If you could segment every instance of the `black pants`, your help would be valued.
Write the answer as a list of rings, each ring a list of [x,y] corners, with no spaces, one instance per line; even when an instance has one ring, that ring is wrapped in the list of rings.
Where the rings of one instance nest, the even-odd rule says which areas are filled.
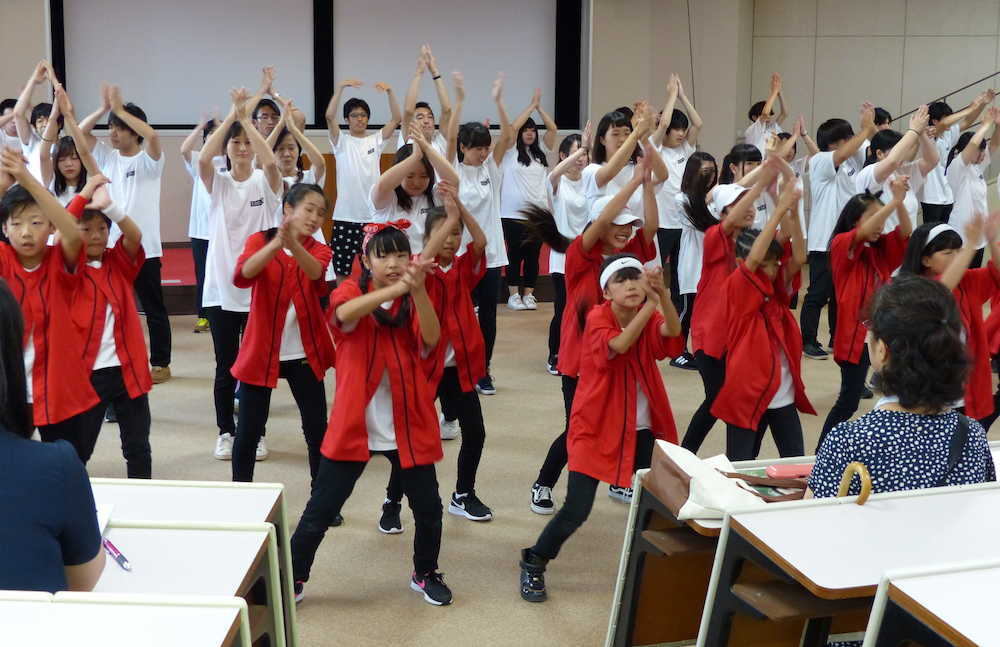
[[[551,444],[535,482],[542,486],[553,488],[557,482],[561,472],[568,462],[567,439],[568,425],[576,390],[578,383],[578,378],[561,376],[565,415],[565,425],[563,431]]]
[[[367,465],[367,461],[334,461],[323,456],[320,461],[318,473],[308,502],[291,539],[292,567],[294,581],[307,581],[316,552],[325,535],[331,520],[338,514]],[[442,506],[438,491],[434,464],[411,467],[400,471],[402,486],[414,516],[415,527],[413,565],[418,575],[437,570],[442,530]],[[398,451],[382,452],[396,466],[399,462]]]
[[[810,279],[809,287],[803,300],[800,318],[800,325],[804,344],[818,344],[817,336],[821,310],[826,305],[828,309],[828,321],[830,333],[830,339],[833,339],[836,319],[836,303],[828,252],[808,252],[808,260]]]
[[[920,203],[923,216],[923,223],[934,222],[949,222],[950,215],[953,208],[953,204],[942,204],[944,205],[924,203]]]
[[[554,310],[552,319],[549,326],[548,347],[550,357],[558,357],[559,348],[561,337],[561,323],[566,301],[565,275],[562,273],[552,273],[550,276],[554,291]]]
[[[235,434],[236,430],[234,419],[234,394],[237,382],[230,371],[238,355],[241,338],[248,318],[248,313],[228,311],[217,306],[206,308],[206,315],[209,321],[215,356],[214,399],[217,424],[220,434],[226,433]]]
[[[145,261],[134,281],[134,287],[141,308],[145,315],[149,335],[150,355],[150,364],[155,367],[164,367],[169,366],[171,359],[171,330],[166,308],[164,303],[161,280],[161,258],[152,258]]]
[[[466,392],[462,392],[456,367],[445,367],[437,392],[443,408],[446,401],[451,403],[450,409],[455,411],[461,430],[461,445],[458,457],[456,486],[454,490],[458,493],[469,493],[474,491],[476,478],[485,442],[485,427],[479,397],[475,389]],[[387,499],[397,503],[402,500],[403,492],[400,476],[400,469],[398,463],[393,463],[389,482],[387,486]]]
[[[680,251],[681,229],[677,228],[672,229],[658,228],[657,233],[657,242],[662,264],[665,272],[669,272],[669,285],[671,300],[679,313],[682,307],[682,303],[677,274],[678,260]]]
[[[478,320],[484,338],[487,370],[489,369],[496,338],[496,321],[497,303],[501,282],[501,275],[500,268],[491,268],[486,271],[485,275],[473,291],[473,299],[478,307]]]
[[[311,480],[315,482],[320,459],[320,448],[327,425],[326,393],[323,381],[318,380],[305,358],[280,362],[280,377],[285,378],[287,382],[300,413],[303,434],[306,442]],[[256,448],[265,428],[269,413],[270,402],[273,389],[267,387],[242,383],[240,387],[240,406],[232,455],[232,481],[253,481]]]
[[[994,408],[993,412],[979,421],[983,428],[988,433],[992,425],[1000,415],[1000,385],[998,385],[997,389],[993,396]]]
[[[858,363],[844,362],[838,362],[841,374],[841,384],[838,396],[823,425],[821,435],[817,444],[817,453],[826,435],[834,426],[851,418],[857,410],[865,387],[865,382],[870,364],[867,345],[865,345]]]
[[[509,261],[507,268],[506,278],[508,287],[533,289],[536,284],[539,272],[539,257],[541,249],[541,242],[527,235],[528,231],[524,221],[514,219],[504,218],[501,222],[506,243]]]
[[[981,267],[983,262],[984,257],[985,247],[978,249],[971,261],[969,267],[973,269]]]
[[[85,438],[93,438],[92,450],[97,440],[108,406],[113,406],[117,417],[123,457],[126,461],[127,477],[132,478],[151,478],[151,453],[150,440],[151,417],[147,393],[135,398],[130,398],[122,378],[121,367],[108,367],[91,373],[91,383],[101,400],[99,404],[81,415],[80,423],[81,435]]]
[[[702,378],[705,398],[703,402],[692,416],[687,430],[682,441],[681,446],[694,453],[698,451],[717,419],[711,413],[711,408],[724,383],[726,371],[725,358],[719,359],[709,356],[700,350],[694,354],[696,365]]]
[[[589,517],[595,498],[598,480],[580,472],[570,471],[568,479],[567,494],[564,504],[552,519],[547,524],[531,549],[532,553],[547,560],[556,558],[563,544]],[[634,462],[636,470],[649,467],[655,438],[648,429],[637,430]]]
[[[208,245],[209,241],[203,239],[191,238],[192,254],[194,262],[196,279],[196,300],[197,316],[200,318],[206,318],[205,309],[202,305],[203,297],[204,277]]]
[[[687,348],[687,342],[689,337],[692,318],[696,302],[697,293],[689,293],[681,295],[681,309],[678,311],[681,322],[682,330],[682,336],[685,342],[685,348]]]
[[[756,430],[727,425],[727,439],[726,454],[730,461],[753,460],[758,457],[765,431],[769,427],[781,457],[803,456],[804,452],[804,444],[801,423],[795,403],[776,409],[766,409]]]

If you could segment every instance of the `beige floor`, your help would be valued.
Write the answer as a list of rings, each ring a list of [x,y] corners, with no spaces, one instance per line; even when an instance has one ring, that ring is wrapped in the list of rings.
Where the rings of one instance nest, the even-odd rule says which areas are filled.
[[[412,517],[404,510],[405,534],[387,537],[376,530],[387,474],[387,462],[375,458],[344,508],[345,526],[330,531],[319,552],[299,615],[302,645],[352,644],[491,645],[603,645],[621,545],[626,507],[610,500],[602,486],[590,520],[569,542],[547,573],[550,601],[541,605],[522,602],[518,594],[518,549],[531,544],[548,518],[533,514],[528,508],[529,491],[547,447],[564,426],[559,380],[544,371],[550,304],[541,304],[537,312],[514,313],[500,307],[498,340],[493,367],[498,394],[482,398],[488,434],[477,491],[496,514],[492,523],[478,524],[446,514],[440,564],[456,600],[450,608],[433,608],[407,587],[411,565]],[[190,333],[193,317],[174,317],[173,380],[155,388],[152,394],[154,477],[170,479],[229,480],[231,465],[211,458],[216,434],[211,394],[212,350],[210,335]],[[281,384],[274,395],[267,437],[272,457],[256,466],[257,481],[281,481],[287,485],[293,527],[305,503],[309,481],[297,411],[286,386]],[[662,364],[662,372],[681,434],[704,395],[698,374]],[[833,361],[803,361],[805,381],[814,406],[824,416],[835,398],[840,376]],[[107,425],[88,470],[92,476],[125,476],[114,425]],[[443,500],[453,490],[459,440],[445,443],[445,460],[437,466]],[[807,452],[814,448],[822,418],[803,416]],[[705,456],[723,451],[724,433],[720,422],[700,453]],[[777,455],[768,437],[761,456]],[[556,491],[558,501],[564,495],[564,478]],[[333,372],[326,381],[332,398]]]

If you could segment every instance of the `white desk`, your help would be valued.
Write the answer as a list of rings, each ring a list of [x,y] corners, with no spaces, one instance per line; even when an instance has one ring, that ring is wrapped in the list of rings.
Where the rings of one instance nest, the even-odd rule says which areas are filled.
[[[187,647],[249,647],[250,639],[244,602],[235,598],[208,601],[152,599],[144,602],[108,599],[89,600],[85,597],[64,599],[59,595],[45,599],[0,599],[0,624],[4,645],[30,645],[40,647],[169,647],[180,645]]]
[[[275,483],[247,483],[91,478],[91,484],[97,503],[113,504],[112,519],[118,521],[195,522],[272,523],[275,527],[278,546],[281,584],[287,643],[293,647],[297,645],[297,621],[291,569],[290,534],[285,505],[284,485]]]

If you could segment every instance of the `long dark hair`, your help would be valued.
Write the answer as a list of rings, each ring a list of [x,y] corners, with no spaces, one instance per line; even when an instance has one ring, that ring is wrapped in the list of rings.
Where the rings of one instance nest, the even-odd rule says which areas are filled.
[[[283,127],[275,141],[275,142],[271,150],[276,152],[278,147],[279,147],[286,136],[292,137],[292,140],[298,149],[298,154],[296,160],[296,166],[297,170],[296,179],[296,183],[301,182],[304,175],[302,157],[302,148],[297,139],[292,134],[287,127]]]
[[[902,134],[896,131],[887,129],[878,132],[871,138],[864,164],[865,167],[878,161],[876,152],[881,151],[886,154],[903,138]]]
[[[927,239],[931,230],[940,223],[936,222],[929,222],[921,225],[914,230],[910,236],[902,264],[899,270],[900,274],[906,273],[919,275],[923,275],[926,270],[922,262],[924,257],[930,256],[939,251],[954,249],[960,249],[963,245],[962,237],[955,231],[951,230],[943,231],[927,244]]]
[[[763,159],[761,151],[755,146],[750,144],[736,144],[723,159],[722,166],[718,180],[720,184],[731,184],[735,182],[734,174],[730,168],[731,165],[738,165],[749,162],[762,162]]]
[[[435,172],[431,163],[426,157],[422,157],[421,162],[429,179],[428,185],[424,192],[426,198],[430,207],[435,205],[433,194],[435,183]],[[411,211],[413,204],[412,197],[403,189],[402,184],[396,186],[394,190],[399,207],[406,211]],[[405,144],[396,151],[394,165],[402,162],[413,154],[413,144]]]
[[[404,232],[393,227],[388,227],[373,235],[367,247],[362,252],[367,258],[382,257],[392,253],[404,252],[410,255],[411,251],[409,239]],[[378,307],[372,313],[378,324],[393,327],[399,327],[409,321],[411,308],[411,299],[408,293],[402,297],[400,307],[395,317],[391,317],[383,308]],[[362,264],[362,270],[359,283],[362,293],[367,293],[372,278],[371,271]]]
[[[528,118],[518,131],[516,143],[518,154],[518,160],[521,165],[530,166],[532,160],[536,161],[542,165],[548,168],[548,161],[546,156],[539,145],[539,137],[537,131],[537,126],[533,119]],[[534,142],[529,146],[525,145],[523,141],[523,134],[527,129],[534,130],[536,134]]]
[[[607,160],[607,153],[606,148],[601,140],[606,135],[608,130],[615,127],[627,127],[631,129],[631,122],[629,116],[617,110],[608,113],[603,116],[599,123],[593,140],[592,161],[598,164],[604,164]],[[640,155],[640,148],[638,144],[632,152],[630,159],[630,163],[636,163]]]
[[[461,148],[489,147],[492,141],[489,131],[482,123],[476,122],[466,122],[459,127],[458,140],[457,155],[459,162],[464,162],[464,154]]]
[[[854,195],[850,198],[841,211],[834,229],[831,235],[831,239],[840,234],[848,232],[854,229],[862,216],[869,206],[873,204],[882,205],[881,201],[869,192],[865,192]]]
[[[227,170],[231,171],[232,169],[231,161],[227,153],[228,143],[234,138],[244,133],[243,125],[238,121],[234,121],[230,126],[224,138],[222,146],[222,152],[225,157]]]
[[[699,151],[694,153],[689,157],[685,167],[681,182],[680,190],[688,198],[683,209],[685,216],[692,226],[703,232],[719,222],[711,213],[708,208],[706,198],[709,191],[716,185],[718,170],[715,159],[711,154]],[[701,169],[703,162],[711,162],[716,167],[711,174],[702,174]]]
[[[33,425],[30,410],[27,404],[27,385],[23,354],[23,322],[21,308],[4,279],[0,279],[0,422],[6,430],[24,438],[30,438],[33,432]]]
[[[970,131],[961,134],[956,143],[949,152],[946,164],[946,174],[948,167],[956,156],[961,154],[975,134]],[[987,147],[988,139],[984,139],[980,142],[979,149],[983,150]]]
[[[562,235],[559,231],[555,221],[553,213],[549,210],[530,203],[525,203],[525,206],[517,212],[527,220],[524,221],[528,240],[544,242],[553,250],[559,253],[565,253],[572,240]]]
[[[61,195],[67,190],[68,184],[67,178],[63,175],[58,166],[59,161],[64,157],[76,155],[79,158],[75,142],[70,136],[63,136],[58,141],[55,152],[52,154],[53,178],[54,192],[57,196]],[[87,172],[81,161],[81,167],[74,191],[78,193],[82,191],[87,181]]]

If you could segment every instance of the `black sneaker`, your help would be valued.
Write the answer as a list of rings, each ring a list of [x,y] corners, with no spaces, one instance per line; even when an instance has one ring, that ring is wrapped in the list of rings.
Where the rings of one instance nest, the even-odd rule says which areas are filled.
[[[550,355],[548,358],[546,368],[548,373],[554,376],[558,376],[561,375],[557,369],[558,357],[555,355]]]
[[[304,598],[304,581],[295,581],[293,589],[294,591],[294,602],[297,604],[301,602]]]
[[[339,527],[344,523],[344,519],[341,514],[338,513],[333,519],[330,523],[330,527]]]
[[[861,399],[865,400],[874,398],[874,394],[872,390],[867,386],[863,390],[860,397]]]
[[[631,504],[633,496],[633,492],[632,488],[628,488],[611,485],[609,487],[608,494],[611,498],[627,504]]]
[[[544,602],[547,598],[544,576],[545,567],[547,561],[531,553],[530,549],[522,549],[520,564],[520,586],[522,599],[529,602]]]
[[[432,572],[421,575],[414,573],[411,578],[410,587],[412,590],[423,594],[424,600],[428,603],[437,606],[442,606],[451,604],[453,599],[451,591],[444,582],[442,573],[433,570]]]
[[[378,529],[385,534],[399,534],[403,532],[400,516],[401,508],[401,503],[385,500],[382,507],[382,514],[378,524]]]
[[[448,507],[448,512],[454,515],[462,516],[470,520],[482,522],[490,521],[493,517],[491,509],[481,502],[476,495],[474,491],[463,494],[457,492],[453,493],[450,503]]]
[[[804,344],[803,349],[803,355],[809,359],[820,360],[824,360],[828,359],[829,355],[817,342]]]
[[[673,367],[688,370],[697,370],[693,355],[689,352],[685,352],[680,355],[670,360],[669,365]]]
[[[532,485],[531,502],[531,510],[537,514],[544,515],[550,515],[554,513],[554,503],[551,493],[551,488],[536,483]]]
[[[478,392],[483,395],[496,395],[496,390],[491,377],[488,373],[479,380],[475,387]]]

